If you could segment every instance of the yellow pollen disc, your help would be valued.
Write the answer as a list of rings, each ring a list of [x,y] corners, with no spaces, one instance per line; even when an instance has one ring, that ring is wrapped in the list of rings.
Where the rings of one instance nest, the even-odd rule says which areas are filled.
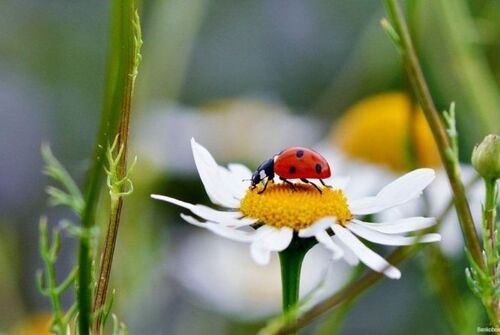
[[[377,95],[365,99],[348,109],[342,118],[338,121],[331,134],[332,142],[350,157],[382,165],[396,172],[403,172],[413,168],[410,146],[412,137],[414,138],[415,158],[416,164],[420,167],[440,167],[439,155],[429,127],[420,108],[412,106],[410,99],[406,94],[395,92]]]
[[[296,183],[294,191],[291,186],[284,184],[274,184],[270,183],[267,188],[262,194],[257,193],[262,189],[262,185],[252,190],[248,190],[241,203],[240,209],[242,213],[249,217],[258,219],[262,223],[274,226],[279,228],[284,227],[290,227],[296,231],[308,227],[321,218],[328,216],[333,216],[337,218],[337,223],[344,224],[352,218],[346,198],[341,190],[322,187],[322,194],[316,188],[311,185]]]

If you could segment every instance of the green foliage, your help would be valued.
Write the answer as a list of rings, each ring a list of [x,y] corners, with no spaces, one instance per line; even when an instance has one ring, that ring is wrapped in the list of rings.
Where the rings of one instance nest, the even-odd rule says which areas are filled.
[[[458,162],[459,153],[458,136],[456,125],[455,102],[451,102],[449,110],[443,112],[443,116],[446,128],[446,132],[450,141],[454,156],[456,161]]]
[[[113,321],[113,335],[128,335],[128,330],[125,324],[119,321],[115,314],[112,315]]]
[[[137,10],[136,9],[132,23],[133,28],[134,50],[134,56],[132,70],[131,74],[132,80],[132,88],[135,84],[135,80],[137,76],[138,72],[138,68],[142,60],[141,50],[143,43],[142,38],[142,34],[140,22],[140,18]]]
[[[46,269],[38,271],[36,276],[38,289],[42,295],[47,296],[51,302],[53,314],[53,321],[51,325],[51,331],[56,334],[79,334],[77,316],[79,312],[79,307],[76,301],[65,311],[61,304],[61,298],[71,287],[75,287],[78,275],[78,269],[76,265],[73,269],[61,283],[56,283],[56,264],[61,244],[61,232],[64,231],[89,245],[94,249],[97,243],[98,233],[97,225],[88,229],[75,225],[67,220],[62,220],[52,232],[52,242],[49,238],[47,220],[44,216],[40,220],[40,232],[39,251]],[[72,209],[80,217],[85,204],[80,190],[63,165],[55,158],[48,145],[44,144],[41,150],[45,164],[43,172],[61,184],[64,189],[60,189],[51,186],[46,188],[51,205],[65,205]],[[118,151],[117,157],[112,156],[116,146],[116,139],[114,145],[108,149],[107,154],[110,166],[108,173],[108,185],[113,196],[122,196],[132,193],[132,185],[128,177],[117,178],[117,165],[121,157],[123,150]],[[115,292],[113,291],[112,296],[108,304],[96,312],[94,316],[101,315],[103,320],[102,325],[103,329],[111,313]],[[128,334],[124,323],[118,323],[114,326],[113,334]],[[124,184],[128,186],[123,192]],[[94,277],[91,282],[96,282]],[[95,273],[93,268],[91,275]]]
[[[485,179],[486,187],[486,200],[483,209],[483,220],[482,224],[483,242],[483,260],[486,265],[484,269],[478,265],[466,249],[466,252],[470,267],[466,269],[466,274],[467,282],[470,288],[475,295],[480,298],[488,313],[492,325],[496,327],[500,326],[500,317],[498,309],[498,305],[500,297],[500,269],[499,265],[500,259],[499,231],[498,227],[499,223],[496,220],[497,194],[498,196],[497,183],[495,180]]]
[[[42,144],[41,148],[41,152],[45,165],[43,171],[43,173],[49,176],[62,185],[63,189],[60,189],[53,186],[47,186],[46,191],[49,196],[49,202],[52,206],[65,205],[71,208],[77,215],[81,215],[84,205],[83,197],[78,187],[68,172],[60,162],[54,156],[48,144]]]
[[[52,243],[49,242],[47,223],[47,219],[43,217],[40,220],[40,254],[45,265],[45,272],[41,271],[37,271],[37,286],[39,291],[44,295],[50,298],[53,311],[53,320],[51,326],[51,331],[56,334],[70,334],[70,330],[69,326],[77,312],[76,302],[64,313],[61,304],[61,297],[75,282],[77,275],[78,269],[75,267],[60,284],[56,284],[56,273],[55,266],[60,249],[61,235],[61,230],[57,229],[53,230],[52,237]]]
[[[401,46],[401,40],[398,34],[390,22],[385,18],[383,18],[380,22],[381,25],[383,29],[396,47],[400,52],[403,50]]]
[[[120,197],[130,195],[133,191],[133,184],[129,176],[129,175],[133,170],[137,161],[137,157],[136,156],[127,171],[126,175],[121,178],[121,170],[120,163],[123,158],[124,152],[124,145],[121,146],[115,156],[115,154],[118,141],[118,135],[112,145],[108,149],[106,153],[107,158],[109,167],[105,169],[107,176],[107,185],[109,189],[109,193],[112,201],[116,201]]]

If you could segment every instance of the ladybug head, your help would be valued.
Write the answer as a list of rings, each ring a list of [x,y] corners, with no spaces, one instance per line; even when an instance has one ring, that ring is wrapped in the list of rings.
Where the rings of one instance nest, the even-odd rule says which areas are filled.
[[[251,180],[251,186],[250,186],[252,189],[264,179],[266,178],[270,179],[274,178],[274,157],[263,162],[256,170],[252,175]]]

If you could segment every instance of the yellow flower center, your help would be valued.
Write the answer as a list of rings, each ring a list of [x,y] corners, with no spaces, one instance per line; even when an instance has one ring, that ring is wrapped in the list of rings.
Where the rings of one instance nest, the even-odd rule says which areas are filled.
[[[308,227],[321,218],[328,216],[333,216],[337,218],[337,223],[344,224],[352,218],[346,198],[340,189],[334,189],[323,187],[321,194],[317,189],[311,185],[295,183],[295,191],[290,185],[282,184],[276,184],[270,183],[265,191],[261,194],[257,193],[263,188],[260,186],[247,192],[241,203],[240,211],[248,217],[259,219],[260,222],[279,228],[284,227],[290,227],[296,231]]]
[[[332,131],[331,137],[334,144],[350,157],[382,165],[396,172],[406,171],[414,168],[414,163],[421,167],[440,167],[439,155],[429,127],[420,108],[412,106],[410,98],[404,93],[395,93],[388,93],[370,97],[351,107],[338,122]],[[414,158],[410,150],[412,142],[414,146]]]

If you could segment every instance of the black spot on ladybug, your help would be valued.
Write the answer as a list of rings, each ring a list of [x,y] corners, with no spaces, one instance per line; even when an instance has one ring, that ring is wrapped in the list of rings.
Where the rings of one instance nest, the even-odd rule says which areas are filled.
[[[299,158],[303,157],[304,153],[304,151],[302,150],[298,150],[296,153],[296,157]]]
[[[319,163],[315,165],[315,170],[317,174],[320,174],[322,172],[322,168],[321,163],[320,165]]]
[[[290,166],[289,168],[289,172],[290,174],[294,174],[296,171],[296,167],[294,166]]]

